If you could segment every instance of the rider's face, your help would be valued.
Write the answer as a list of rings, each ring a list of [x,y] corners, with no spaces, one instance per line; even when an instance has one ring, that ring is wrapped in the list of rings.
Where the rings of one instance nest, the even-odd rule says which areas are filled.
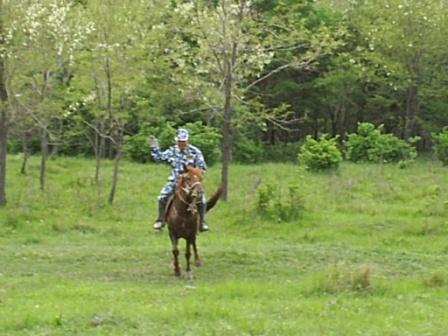
[[[177,146],[178,146],[180,150],[184,150],[185,149],[187,145],[187,141],[177,141]]]

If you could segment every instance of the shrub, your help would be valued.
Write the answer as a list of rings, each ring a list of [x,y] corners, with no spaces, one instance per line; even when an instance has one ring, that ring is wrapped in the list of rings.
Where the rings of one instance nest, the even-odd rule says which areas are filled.
[[[295,220],[299,218],[304,207],[302,198],[298,191],[300,189],[296,186],[289,186],[286,196],[280,187],[269,184],[260,186],[257,190],[257,214],[265,218],[279,222],[286,222]]]
[[[152,135],[158,138],[162,150],[167,148],[173,145],[176,129],[174,123],[166,123],[162,125],[144,124],[136,135],[126,137],[125,142],[125,153],[131,160],[144,163],[150,161],[150,148],[147,142],[148,136]],[[221,137],[217,129],[203,125],[199,122],[189,123],[181,126],[189,130],[190,134],[189,143],[200,148],[208,165],[213,165],[218,160],[220,151],[219,145]]]
[[[162,149],[166,148],[172,145],[176,129],[172,123],[165,123],[163,126],[146,123],[144,123],[137,134],[125,137],[124,150],[125,154],[133,161],[144,163],[148,162],[151,158],[150,153],[151,149],[147,142],[149,135],[152,135],[158,138]]]
[[[306,168],[310,170],[322,170],[332,168],[337,168],[342,159],[342,155],[336,144],[337,137],[329,139],[327,135],[321,135],[317,140],[308,135],[306,138],[305,143],[301,146],[298,158],[300,163],[303,163]]]
[[[448,165],[448,127],[445,127],[441,133],[437,134],[433,134],[433,135],[435,142],[434,150],[438,159],[442,162],[444,166]]]
[[[377,129],[372,123],[358,123],[357,133],[348,134],[348,138],[345,143],[346,149],[346,158],[354,162],[362,161],[371,162],[398,162],[401,160],[413,160],[416,156],[416,149],[405,141],[398,138],[392,134],[382,134],[383,126],[381,124]],[[400,166],[405,168],[405,164],[401,163]]]

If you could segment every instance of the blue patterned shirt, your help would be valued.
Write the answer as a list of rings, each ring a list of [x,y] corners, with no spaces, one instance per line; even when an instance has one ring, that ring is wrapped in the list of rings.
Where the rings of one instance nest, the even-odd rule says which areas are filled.
[[[151,154],[154,160],[159,161],[167,161],[171,166],[172,170],[170,175],[168,179],[170,181],[176,181],[177,177],[183,173],[184,169],[184,165],[193,164],[205,171],[207,168],[204,158],[201,151],[196,147],[188,143],[186,147],[182,152],[177,145],[171,146],[166,151],[161,151],[160,148],[153,148]]]

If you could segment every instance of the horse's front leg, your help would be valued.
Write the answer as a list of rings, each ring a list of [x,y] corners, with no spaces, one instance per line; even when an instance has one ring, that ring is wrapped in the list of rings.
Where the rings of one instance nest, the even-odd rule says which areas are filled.
[[[192,275],[190,262],[191,252],[191,241],[190,239],[186,239],[186,251],[185,255],[186,259],[186,265],[187,277],[190,279],[192,279]]]
[[[194,256],[195,260],[195,265],[199,267],[200,266],[202,265],[202,261],[198,253],[197,247],[196,244],[196,237],[194,237],[191,243],[193,247]]]
[[[170,235],[171,240],[172,244],[173,262],[174,272],[176,276],[180,276],[181,274],[178,257],[179,255],[178,242],[178,238],[176,238]]]

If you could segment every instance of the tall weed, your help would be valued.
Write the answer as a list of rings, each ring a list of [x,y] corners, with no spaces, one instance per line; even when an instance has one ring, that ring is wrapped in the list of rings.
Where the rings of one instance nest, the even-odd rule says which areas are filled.
[[[281,186],[275,186],[271,184],[266,184],[259,187],[257,191],[257,201],[256,208],[257,214],[265,218],[279,222],[284,222],[293,221],[299,219],[303,209],[304,210],[303,199],[299,192],[299,187],[294,185],[288,186],[286,194]]]

